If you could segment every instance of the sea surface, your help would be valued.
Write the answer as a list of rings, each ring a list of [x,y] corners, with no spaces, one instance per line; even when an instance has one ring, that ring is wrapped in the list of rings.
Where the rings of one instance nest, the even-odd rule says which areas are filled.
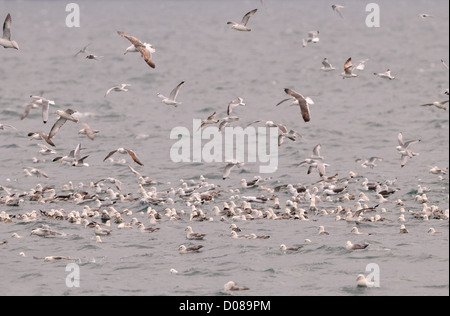
[[[70,200],[41,204],[24,196],[18,207],[0,204],[0,211],[16,217],[9,223],[0,222],[0,254],[0,295],[149,295],[214,296],[229,295],[308,296],[449,295],[449,224],[448,220],[414,218],[413,213],[421,211],[424,205],[415,199],[419,185],[429,188],[427,204],[446,211],[449,204],[449,174],[430,174],[432,165],[444,169],[449,167],[449,111],[419,105],[448,99],[449,75],[441,60],[449,62],[449,2],[441,0],[423,1],[379,1],[380,27],[367,27],[366,1],[345,0],[342,19],[331,9],[329,1],[267,0],[231,0],[79,1],[80,27],[67,27],[67,1],[0,1],[0,18],[12,15],[11,35],[21,50],[0,49],[0,123],[16,126],[17,130],[0,130],[0,184],[18,195],[42,185],[54,188],[58,194],[69,194],[61,188],[70,181],[81,190],[95,194],[89,184],[111,176],[122,181],[121,193],[139,197],[137,179],[124,163],[103,161],[109,152],[121,147],[134,150],[144,166],[136,165],[128,155],[114,154],[113,159],[124,159],[140,173],[151,177],[158,192],[179,189],[184,181],[192,188],[202,175],[220,194],[198,206],[212,221],[190,221],[189,197],[172,196],[175,203],[115,202],[114,209],[132,211],[132,215],[122,215],[128,223],[133,216],[149,227],[147,212],[149,205],[162,215],[157,232],[141,233],[137,228],[121,229],[111,222],[111,235],[101,237],[104,243],[96,243],[94,229],[40,215],[36,221],[23,222],[21,214],[59,209],[82,212],[83,206]],[[173,163],[169,152],[177,140],[170,137],[173,128],[186,128],[193,136],[193,119],[205,119],[215,111],[217,120],[225,117],[228,103],[240,95],[247,104],[232,111],[240,120],[229,125],[244,127],[255,120],[279,123],[303,135],[296,142],[286,139],[279,149],[277,172],[260,174],[260,162],[248,162],[232,170],[228,179],[222,180],[224,161]],[[360,237],[349,232],[355,224],[336,220],[336,214],[321,215],[309,210],[309,201],[300,202],[298,207],[306,210],[309,221],[289,219],[222,220],[212,209],[232,199],[237,205],[250,196],[279,197],[282,213],[291,195],[288,191],[270,192],[258,187],[242,189],[240,179],[252,180],[257,175],[264,179],[259,184],[266,188],[290,184],[319,188],[318,210],[355,207],[364,177],[377,183],[393,179],[398,190],[376,209],[386,221],[358,223],[359,230],[373,235]],[[315,145],[320,144],[328,176],[348,177],[351,170],[360,176],[350,179],[345,192],[355,194],[356,200],[338,202],[340,195],[323,196],[318,173],[296,165],[310,156]],[[42,156],[37,142],[26,135],[33,131],[49,132],[57,117],[55,110],[76,109],[80,123],[68,121],[53,139],[58,154]],[[138,53],[123,54],[130,43],[116,33],[122,31],[154,45],[155,70],[147,66]],[[303,122],[298,106],[275,105],[287,96],[284,87],[313,98],[310,123]],[[50,121],[43,125],[40,109],[33,109],[24,120],[19,119],[30,96],[40,93],[57,104],[50,107]],[[72,167],[51,160],[68,153],[81,143],[88,167]],[[401,131],[405,140],[421,139],[410,147],[417,154],[401,169],[396,137]],[[356,288],[357,274],[368,275],[367,264],[378,265],[380,287]],[[359,77],[344,80],[339,76],[348,57],[355,63],[368,57],[365,70],[356,72]],[[259,11],[247,22],[252,32],[237,32],[225,23],[231,20],[239,22],[244,14],[257,7]],[[182,104],[176,108],[162,103],[156,93],[167,94],[184,79],[178,98]],[[241,234],[269,235],[270,239],[232,239],[230,235],[232,221],[242,229]],[[30,235],[31,230],[45,225],[66,235],[46,238]],[[79,266],[79,287],[67,287],[69,262]],[[78,133],[83,122],[100,131],[93,141]],[[320,41],[302,48],[302,40],[311,30],[318,30]],[[207,234],[203,241],[186,240],[185,227]],[[375,168],[363,168],[356,158],[382,157]],[[186,212],[178,221],[170,221],[163,213],[167,207]],[[204,245],[199,253],[179,254],[179,245]],[[354,243],[369,243],[368,249],[348,252],[344,246],[349,239]],[[223,288],[230,279],[250,290],[230,293]],[[104,94],[109,88],[122,83],[131,84],[128,92]],[[401,206],[405,208],[407,234],[399,234]],[[98,60],[85,59],[85,54],[73,55],[89,43],[88,53],[103,57]],[[24,169],[39,168],[49,177],[25,176]],[[372,75],[390,68],[396,80],[386,80]],[[297,253],[282,253],[280,244],[303,246]],[[320,71],[325,56],[336,69],[331,72]],[[366,192],[369,206],[380,204],[375,192]],[[41,258],[59,255],[76,259],[46,262]],[[266,212],[275,201],[251,203]],[[324,226],[330,235],[318,235],[318,226]],[[418,16],[422,12],[434,15],[424,20]],[[117,190],[113,184],[104,181],[104,187]],[[441,234],[427,234],[431,226]],[[22,239],[10,238],[16,232]],[[394,203],[401,198],[405,206]],[[8,194],[0,190],[2,200]]]

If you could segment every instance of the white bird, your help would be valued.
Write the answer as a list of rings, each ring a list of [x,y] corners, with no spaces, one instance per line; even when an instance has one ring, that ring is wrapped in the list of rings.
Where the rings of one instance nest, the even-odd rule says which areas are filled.
[[[415,153],[408,149],[410,145],[421,141],[420,139],[414,140],[410,140],[406,142],[403,141],[403,137],[401,131],[398,135],[398,140],[399,146],[395,147],[399,152],[401,155],[401,167],[404,167],[407,161],[407,157],[411,158],[420,154],[416,153]]]
[[[374,286],[374,282],[367,280],[367,279],[363,274],[359,274],[357,277],[357,287],[372,287]]]
[[[234,291],[249,290],[249,288],[242,286],[237,285],[236,282],[232,281],[228,281],[224,286],[224,290],[227,291]]]
[[[172,105],[175,107],[176,107],[181,104],[181,102],[177,102],[176,99],[179,93],[179,91],[181,87],[184,83],[184,81],[183,81],[177,85],[171,92],[169,96],[170,97],[166,97],[160,93],[159,93],[156,95],[162,99],[162,101],[161,102],[168,105]]]
[[[100,225],[96,224],[95,229],[95,234],[98,235],[109,235],[111,234],[111,230],[104,228],[100,227]]]
[[[373,168],[377,166],[375,163],[377,161],[384,161],[384,159],[380,157],[370,157],[369,159],[361,158],[356,159],[355,162],[362,162],[361,166],[362,166],[365,168],[370,167],[368,168]]]
[[[199,233],[195,233],[190,225],[185,228],[185,230],[187,233],[187,239],[194,240],[203,240],[206,235],[207,234]]]
[[[246,13],[242,19],[241,23],[237,23],[232,21],[227,22],[227,24],[232,25],[232,28],[238,31],[251,31],[251,29],[246,26],[251,16],[253,16],[257,11],[257,9],[255,9],[251,11],[247,13]]]
[[[365,69],[365,63],[370,59],[362,59],[364,60],[360,60],[354,67],[355,70],[361,70],[361,71]]]
[[[43,97],[42,96],[42,92],[40,95],[36,96],[30,96],[34,101],[35,103],[43,105],[42,106],[42,117],[44,124],[47,123],[48,119],[49,107],[51,105],[55,105],[55,103],[53,100],[49,100]]]
[[[121,84],[117,86],[115,86],[107,90],[104,96],[105,98],[111,91],[120,92],[126,92],[128,91],[127,87],[131,86],[131,84]]]
[[[78,119],[71,115],[77,112],[71,109],[68,109],[64,111],[60,110],[55,111],[59,116],[58,120],[55,122],[50,131],[48,136],[49,138],[53,138],[60,129],[66,122],[68,120],[78,123]]]
[[[123,32],[118,31],[117,33],[121,36],[129,40],[133,45],[141,54],[141,56],[144,60],[151,68],[155,68],[155,63],[152,59],[152,55],[151,50],[150,50],[146,47],[144,43],[141,42],[138,38],[128,35]]]
[[[370,245],[368,244],[363,244],[365,245],[359,244],[353,244],[351,241],[347,241],[346,245],[346,249],[349,250],[360,250],[365,249]]]
[[[85,59],[96,60],[98,60],[104,57],[105,56],[99,56],[92,54],[90,54],[86,56]]]
[[[203,120],[202,121],[200,127],[197,129],[199,130],[204,128],[208,126],[209,125],[211,125],[219,123],[220,121],[215,119],[216,113],[215,111],[214,113],[210,115],[207,119]]]
[[[308,33],[308,37],[306,39],[302,39],[302,46],[305,47],[306,47],[308,43],[318,43],[320,40],[318,36],[318,34],[321,32],[317,31],[311,31],[309,32]]]
[[[75,57],[79,55],[80,53],[85,54],[87,54],[87,48],[91,45],[89,44],[85,46],[77,52],[74,56]]]
[[[345,62],[344,67],[344,72],[339,75],[341,75],[343,79],[348,78],[353,78],[358,76],[358,75],[353,73],[353,66],[351,61],[351,57]]]
[[[156,52],[156,50],[151,44],[147,43],[143,43],[144,47],[152,54]],[[124,55],[125,55],[130,52],[139,52],[139,50],[132,44],[125,50]]]
[[[0,130],[6,130],[6,128],[8,128],[16,130],[18,129],[13,126],[8,124],[4,124],[0,123]]]
[[[119,148],[115,150],[110,152],[104,159],[103,161],[105,161],[114,154],[117,153],[123,154],[127,154],[138,164],[142,166],[143,166],[143,164],[138,158],[134,152],[134,151],[124,148]]]
[[[374,75],[379,77],[382,78],[391,80],[395,79],[395,77],[391,75],[391,73],[390,69],[387,69],[387,71],[382,73],[373,73]]]
[[[239,120],[241,118],[234,116],[229,116],[220,120],[219,129],[219,131],[222,131],[229,123],[234,122]]]
[[[52,149],[47,147],[46,145],[42,144],[38,144],[40,143],[36,144],[40,147],[41,147],[41,151],[40,149],[39,152],[41,155],[49,155],[58,153],[56,151]]]
[[[11,39],[11,15],[8,13],[3,25],[3,35],[0,39],[0,45],[4,47],[5,48],[12,48],[18,50],[19,50],[19,47],[16,41],[12,40]]]
[[[284,244],[281,244],[280,247],[281,250],[284,251],[297,251],[301,249],[302,248],[304,247],[300,246],[292,247],[288,247]]]
[[[342,19],[343,17],[343,16],[340,10],[340,9],[345,8],[345,7],[341,5],[334,4],[331,6],[334,12],[335,11]]]
[[[196,245],[187,247],[184,245],[180,245],[179,248],[179,252],[182,253],[186,253],[199,252],[202,247],[203,249],[203,246],[201,245]]]
[[[57,236],[62,236],[65,234],[60,232],[45,228],[37,228],[32,230],[30,235],[35,235],[40,237]]]
[[[234,160],[227,162],[227,164],[223,172],[223,177],[222,175],[223,180],[224,180],[229,177],[231,170],[236,166],[240,167],[244,165],[244,163]]]
[[[238,97],[236,99],[230,102],[229,103],[227,109],[227,115],[229,116],[232,112],[235,107],[240,106],[245,106],[246,104],[243,99],[244,98]]]
[[[446,100],[442,101],[436,101],[432,103],[423,104],[420,106],[434,106],[438,108],[443,110],[447,110],[447,106],[446,108],[445,104],[449,103],[449,100]]]
[[[332,66],[329,62],[327,58],[324,58],[322,62],[323,67],[322,65],[321,69],[322,71],[326,71],[327,72],[335,70],[336,68]]]
[[[310,115],[309,106],[307,101],[305,97],[302,95],[293,90],[287,88],[283,90],[285,91],[285,93],[290,95],[297,100],[299,105],[300,105],[301,114],[304,121],[305,122],[309,122],[310,120]]]
[[[421,17],[423,19],[430,18],[428,17],[432,17],[434,16],[426,13],[422,13],[417,16]]]
[[[352,233],[358,235],[370,236],[372,234],[368,233],[364,233],[360,232],[359,231],[357,227],[352,227],[351,232]]]
[[[80,130],[79,130],[78,134],[85,135],[91,140],[93,141],[95,136],[95,134],[100,132],[99,130],[95,130],[90,127],[87,123],[83,122],[82,123],[82,124],[84,128]]]

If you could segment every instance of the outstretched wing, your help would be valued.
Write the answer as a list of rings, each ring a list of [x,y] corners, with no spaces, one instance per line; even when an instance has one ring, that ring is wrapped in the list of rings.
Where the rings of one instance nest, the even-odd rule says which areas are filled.
[[[143,164],[138,158],[135,153],[131,150],[125,149],[126,151],[136,163],[142,166],[143,166]]]
[[[251,11],[244,15],[244,16],[241,23],[242,24],[245,26],[248,22],[249,18],[254,15],[257,11],[257,9],[255,9]]]
[[[124,32],[118,31],[117,33],[121,36],[129,40],[141,54],[141,55],[146,62],[151,68],[155,68],[155,64],[151,57],[152,57],[150,51],[146,49],[145,45],[137,38],[126,34]]]
[[[174,88],[171,92],[169,98],[175,101],[179,92],[179,91],[181,87],[184,83],[184,81],[181,82],[181,83],[177,85],[178,86]]]
[[[294,91],[290,89],[285,89],[285,92],[293,97],[298,100],[300,107],[302,116],[305,122],[309,122],[310,120],[310,116],[309,107],[307,102],[305,98],[301,95]]]
[[[11,16],[8,12],[8,14],[4,22],[3,27],[3,38],[9,40],[10,40],[11,36],[10,32],[11,22]]]

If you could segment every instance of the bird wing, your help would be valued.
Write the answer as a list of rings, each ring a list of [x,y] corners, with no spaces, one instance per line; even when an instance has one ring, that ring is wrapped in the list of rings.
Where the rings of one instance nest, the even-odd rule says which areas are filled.
[[[249,18],[254,15],[257,11],[257,9],[255,9],[251,11],[244,15],[244,16],[241,23],[242,24],[245,26],[248,22]]]
[[[105,161],[110,157],[117,152],[117,148],[116,150],[112,151],[105,157],[103,161]]]
[[[293,90],[289,89],[285,89],[285,92],[293,97],[298,100],[300,107],[302,116],[305,122],[309,122],[310,121],[310,117],[309,108],[308,104],[306,100],[302,95],[298,93]]]
[[[60,129],[65,123],[67,120],[64,118],[60,117],[54,124],[50,131],[50,132],[48,136],[50,139],[54,137]]]
[[[141,177],[141,174],[138,172],[128,164],[127,165],[129,169],[130,169],[132,173],[136,175],[137,177]]]
[[[21,117],[21,121],[22,120],[27,117],[33,107],[34,104],[30,102],[31,103],[28,103],[24,104],[25,108],[24,112]]]
[[[293,100],[291,99],[293,98],[289,98],[285,99],[281,101],[277,104],[275,105],[278,106],[283,103],[287,101]]]
[[[332,68],[330,63],[326,60],[324,59],[322,62],[323,66],[326,68]]]
[[[10,40],[11,36],[10,30],[11,24],[11,16],[8,12],[8,14],[4,22],[3,27],[3,39],[5,39]]]
[[[139,160],[135,153],[131,150],[125,149],[126,151],[136,163],[142,166],[143,166],[142,162]]]
[[[87,123],[83,122],[82,124],[86,132],[86,136],[87,135],[89,139],[94,140],[94,132],[89,126]]]
[[[352,70],[353,66],[351,61],[351,57],[345,62],[344,67],[344,69],[345,73],[350,75],[351,73],[352,75]]]
[[[398,135],[398,141],[399,145],[403,147],[404,146],[402,133],[400,132]]]
[[[181,87],[184,83],[184,81],[183,81],[177,85],[171,92],[169,96],[169,98],[175,101],[179,92],[179,91]]]
[[[320,157],[320,154],[321,144],[319,144],[315,146],[313,150],[314,157],[315,156]]]
[[[146,62],[151,68],[155,68],[155,64],[153,60],[150,58],[152,57],[150,51],[146,49],[145,45],[137,38],[126,34],[124,32],[118,31],[117,33],[121,36],[129,40],[141,54],[141,55]]]
[[[38,173],[46,178],[49,178],[47,174],[41,170],[37,169],[36,170]]]
[[[229,177],[230,173],[232,169],[235,165],[236,164],[230,163],[228,164],[227,164],[224,170],[223,175],[223,180],[224,180]]]
[[[44,124],[48,121],[49,105],[49,104],[48,100],[42,100],[42,117]]]

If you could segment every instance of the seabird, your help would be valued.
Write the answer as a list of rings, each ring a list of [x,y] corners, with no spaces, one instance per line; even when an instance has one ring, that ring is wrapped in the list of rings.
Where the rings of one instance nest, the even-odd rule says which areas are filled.
[[[392,80],[396,78],[392,76],[391,73],[390,69],[387,69],[387,71],[382,73],[373,73],[374,75],[379,77],[382,78],[383,78],[387,79]]]
[[[180,245],[179,248],[179,252],[182,253],[186,253],[199,252],[202,247],[203,249],[203,246],[201,245],[196,245],[187,247],[184,245]]]
[[[316,43],[320,40],[318,36],[319,32],[320,31],[312,31],[308,32],[308,37],[306,39],[302,39],[302,46],[305,47],[306,47],[308,43]]]
[[[423,104],[420,106],[434,106],[438,108],[443,110],[447,110],[447,107],[444,105],[446,104],[450,101],[449,100],[446,100],[442,101],[436,101],[432,103]]]
[[[95,234],[98,235],[109,235],[111,234],[111,230],[100,227],[100,225],[96,224],[95,229]]]
[[[403,168],[407,161],[407,157],[411,158],[420,154],[412,152],[409,148],[408,150],[409,145],[422,141],[420,139],[414,140],[410,140],[406,142],[403,141],[403,137],[401,131],[398,135],[398,140],[399,146],[395,147],[399,152],[401,155],[401,168],[402,166]]]
[[[103,161],[105,161],[115,153],[126,154],[130,155],[131,158],[138,164],[142,166],[143,166],[143,164],[138,158],[134,152],[134,151],[124,148],[119,148],[115,150],[110,152],[104,159]]]
[[[446,69],[449,69],[449,67],[443,59],[441,59],[441,62]],[[447,94],[448,96],[448,93]]]
[[[332,66],[329,62],[327,58],[324,58],[322,62],[322,66],[323,65],[321,69],[322,71],[326,71],[327,72],[335,70],[336,68]]]
[[[36,101],[33,102],[43,105],[42,106],[42,119],[45,125],[45,122],[46,124],[48,120],[49,106],[51,105],[55,105],[55,103],[53,100],[49,100],[45,98],[42,97],[42,91],[41,94],[37,96],[29,96]]]
[[[343,79],[348,78],[353,78],[358,76],[358,75],[353,73],[352,71],[353,67],[351,60],[351,57],[345,62],[344,67],[344,71],[341,75]]]
[[[343,18],[343,16],[340,10],[340,9],[345,8],[345,7],[341,5],[334,4],[331,6],[333,10],[334,11],[338,14],[339,14],[340,17]]]
[[[57,236],[61,236],[66,234],[56,231],[51,230],[49,229],[41,228],[37,228],[32,230],[30,235],[35,235],[40,237]]]
[[[298,102],[300,106],[301,113],[304,121],[307,122],[311,121],[310,120],[310,113],[308,103],[306,99],[300,94],[296,92],[293,90],[287,88],[283,90],[285,91],[285,93],[290,95],[295,98]]]
[[[31,174],[37,175],[38,176],[42,176],[46,178],[49,178],[47,174],[41,170],[40,169],[28,167],[30,169],[28,170],[29,169],[24,169],[24,171],[26,170]]]
[[[56,121],[52,127],[48,136],[49,138],[53,138],[60,129],[66,122],[68,120],[78,123],[78,119],[71,115],[77,112],[71,109],[68,109],[64,111],[60,110],[55,111],[59,116],[58,120]]]
[[[93,54],[90,54],[86,56],[85,59],[96,60],[100,60],[98,59],[105,57],[103,56],[97,56]]]
[[[360,60],[354,67],[355,70],[361,70],[361,71],[365,69],[365,63],[370,59],[362,59],[364,60]]]
[[[374,282],[370,281],[369,282],[363,274],[359,274],[357,277],[357,287],[372,287],[374,284]]]
[[[222,175],[223,180],[224,180],[229,177],[231,170],[236,166],[240,167],[244,165],[244,163],[233,160],[234,161],[227,162],[227,164],[223,172],[223,177]]]
[[[95,136],[95,134],[100,132],[99,130],[95,130],[91,128],[90,127],[87,123],[83,122],[80,124],[82,124],[84,128],[80,130],[79,130],[78,134],[85,135],[91,140],[93,141]]]
[[[132,85],[130,84],[121,84],[117,86],[115,86],[107,90],[104,96],[105,98],[111,91],[120,92],[126,92],[128,91],[127,87]]]
[[[280,247],[281,250],[284,251],[297,251],[301,249],[302,248],[303,248],[302,246],[294,247],[288,247],[284,244],[281,244]]]
[[[422,13],[417,16],[422,17],[420,18],[425,19],[429,17],[433,17],[434,16],[426,13]]]
[[[141,54],[141,56],[144,60],[151,68],[155,68],[155,62],[152,60],[152,56],[150,50],[148,50],[146,46],[137,38],[126,34],[124,32],[118,31],[117,33],[121,36],[129,40],[134,46]]]
[[[138,228],[140,231],[141,232],[155,232],[161,229],[158,227],[144,227],[146,226],[142,223],[141,222],[138,226]]]
[[[365,249],[370,245],[368,244],[363,244],[365,245],[359,244],[354,244],[350,241],[347,241],[346,245],[346,249],[349,250],[358,250]]]
[[[206,126],[219,123],[219,122],[220,121],[215,119],[216,113],[215,111],[213,114],[209,116],[206,120],[202,120],[201,124],[199,128],[199,130],[205,128]]]
[[[237,285],[236,282],[232,281],[228,281],[224,286],[224,290],[227,291],[234,291],[249,290],[249,288],[242,286]]]
[[[238,97],[230,102],[229,103],[227,109],[227,115],[229,116],[232,112],[235,107],[240,106],[245,106],[246,104],[243,99],[244,98]]]
[[[52,149],[47,147],[46,145],[38,143],[37,145],[42,148],[41,149],[40,151],[39,149],[39,153],[42,155],[49,155],[58,153],[56,151]]]
[[[185,229],[186,233],[187,231],[187,237],[185,238],[192,240],[203,240],[206,235],[207,234],[199,233],[194,233],[194,232],[191,226],[187,226]]]
[[[402,224],[400,228],[400,233],[405,234],[409,233],[409,232],[406,228],[404,224]]]
[[[219,131],[222,131],[230,122],[234,122],[239,120],[241,118],[234,116],[228,116],[220,120],[219,129]]]
[[[75,57],[79,55],[80,53],[83,54],[87,54],[87,48],[91,45],[89,42],[89,44],[85,46],[77,52],[74,56]]]
[[[4,47],[5,48],[13,48],[19,51],[19,47],[16,41],[12,40],[11,39],[11,15],[8,13],[3,25],[3,35],[1,39],[0,37],[0,45]]]
[[[161,102],[168,105],[172,105],[175,107],[176,107],[181,104],[181,102],[177,102],[176,99],[178,95],[179,91],[181,87],[184,83],[186,81],[183,81],[177,85],[171,92],[169,96],[170,97],[166,97],[160,93],[159,93],[156,95],[162,99],[162,101]]]
[[[358,235],[370,236],[372,234],[368,233],[364,233],[360,232],[359,231],[357,227],[352,227],[351,232],[352,233]]]
[[[361,158],[356,159],[355,162],[357,163],[362,162],[361,167],[362,165],[365,169],[366,168],[368,167],[373,168],[377,166],[375,163],[377,161],[384,161],[384,159],[380,157],[370,157],[369,159]]]
[[[257,9],[255,9],[251,11],[247,13],[246,13],[242,19],[241,23],[237,23],[232,21],[227,22],[227,24],[231,24],[233,29],[240,31],[251,31],[251,29],[246,26],[251,16],[253,16],[257,11]]]
[[[16,130],[18,129],[13,126],[8,124],[4,124],[0,123],[0,130],[6,130],[6,128],[8,128]]]
[[[325,230],[324,226],[320,226],[318,227],[319,235],[329,235],[329,233]]]
[[[156,50],[151,44],[147,43],[143,43],[143,44],[148,51],[152,54],[156,52]],[[132,44],[125,50],[124,55],[125,55],[129,52],[139,52],[139,50]]]
[[[430,229],[429,227],[428,234],[440,234],[443,232],[439,232],[435,230],[435,229],[431,227]]]

